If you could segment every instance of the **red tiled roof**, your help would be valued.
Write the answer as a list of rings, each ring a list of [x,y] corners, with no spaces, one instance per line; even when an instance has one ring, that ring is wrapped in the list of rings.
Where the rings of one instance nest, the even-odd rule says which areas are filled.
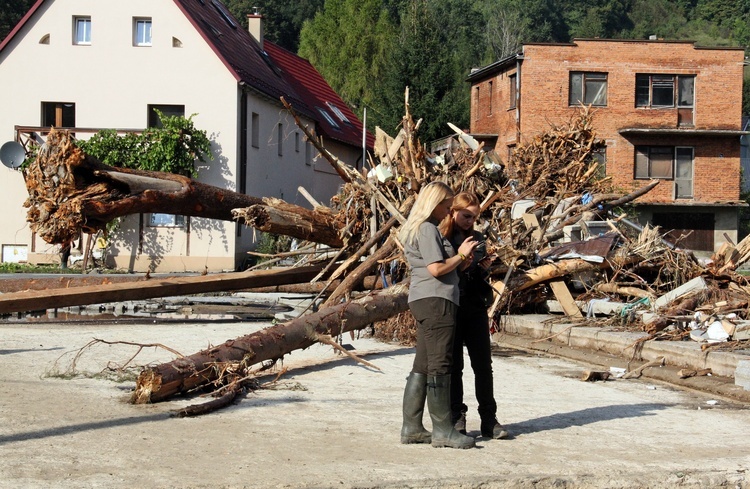
[[[174,2],[239,82],[259,93],[277,102],[283,96],[298,113],[316,121],[320,133],[326,137],[356,146],[361,146],[362,134],[362,123],[309,62],[269,42],[264,43],[268,51],[264,52],[246,28],[232,16],[223,4],[217,0],[174,0]],[[0,44],[1,52],[10,41],[46,0],[37,0],[23,18]],[[343,122],[328,104],[335,106],[350,123]],[[323,109],[338,127],[334,126],[318,108]],[[368,147],[373,145],[373,137],[368,133]]]
[[[330,86],[316,69],[305,59],[298,56],[287,50],[268,41],[264,41],[264,47],[274,62],[285,74],[297,93],[310,109],[314,110],[320,130],[325,137],[361,147],[363,125],[351,109]],[[374,143],[374,136],[368,132],[367,137],[367,146],[372,147]],[[323,110],[327,115],[321,114]]]

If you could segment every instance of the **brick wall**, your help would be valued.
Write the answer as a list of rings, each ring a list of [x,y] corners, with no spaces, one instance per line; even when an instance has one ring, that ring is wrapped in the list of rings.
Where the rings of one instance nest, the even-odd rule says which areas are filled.
[[[713,203],[739,200],[740,187],[739,136],[631,135],[624,137],[618,132],[623,128],[678,129],[677,108],[635,108],[636,74],[695,75],[694,104],[694,130],[740,130],[744,54],[742,50],[729,48],[703,49],[686,42],[583,40],[570,44],[525,44],[520,72],[521,81],[519,109],[520,123],[516,125],[516,110],[509,110],[509,76],[516,72],[516,62],[512,60],[472,82],[472,133],[498,133],[496,150],[503,159],[516,141],[516,131],[520,132],[520,143],[555,125],[563,124],[574,117],[579,108],[568,106],[570,71],[607,73],[607,106],[594,108],[594,125],[599,138],[607,141],[607,172],[619,188],[630,191],[649,182],[634,179],[635,145],[694,146],[694,203]],[[638,202],[674,202],[674,189],[672,180],[664,180],[657,188],[642,198]]]

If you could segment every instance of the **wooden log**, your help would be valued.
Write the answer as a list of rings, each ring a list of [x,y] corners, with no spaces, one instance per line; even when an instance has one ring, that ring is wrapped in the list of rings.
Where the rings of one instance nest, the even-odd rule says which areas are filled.
[[[309,294],[320,294],[330,287],[337,288],[340,284],[342,280],[335,280],[330,285],[326,282],[319,281],[317,282],[309,282],[294,284],[289,284],[261,287],[254,287],[247,290],[257,293],[286,293]],[[382,282],[379,276],[366,276],[360,286],[355,286],[353,291],[366,291],[382,289]]]
[[[289,236],[304,240],[327,245],[336,248],[343,247],[343,241],[338,229],[334,223],[334,216],[329,212],[314,210],[291,204],[279,199],[271,198],[263,198],[263,204],[255,205],[242,209],[233,209],[234,218],[243,218],[247,224],[267,233]]]
[[[286,323],[276,325],[246,336],[228,341],[221,345],[204,350],[190,356],[143,370],[138,378],[131,402],[138,404],[162,401],[176,394],[187,392],[216,380],[220,373],[220,364],[242,362],[244,366],[253,365],[267,360],[278,359],[294,350],[306,348],[317,342],[320,335],[336,336],[344,332],[362,329],[374,322],[384,320],[407,309],[408,290],[402,286],[395,286],[359,299],[321,310],[316,313],[300,317]]]
[[[627,256],[625,257],[612,257],[603,261],[602,263],[594,263],[586,261],[582,259],[570,259],[548,264],[529,270],[525,271],[513,276],[508,282],[507,286],[510,290],[517,291],[521,291],[543,282],[568,275],[588,270],[602,269],[611,268],[613,265],[622,266],[640,261],[642,257],[634,256]]]
[[[268,286],[295,283],[312,279],[320,270],[319,266],[263,270],[184,277],[163,277],[135,282],[125,282],[47,290],[32,290],[0,295],[0,314],[41,310],[71,306],[147,299],[151,298],[245,289],[251,287]]]
[[[184,176],[168,173],[111,167],[80,151],[67,131],[52,130],[34,162],[25,171],[25,179],[29,197],[24,205],[28,208],[27,219],[33,232],[50,244],[66,244],[76,239],[82,232],[92,234],[105,228],[107,223],[117,218],[133,214],[155,212],[232,221],[232,209],[264,203],[259,198],[200,183]]]
[[[656,359],[648,362],[635,369],[627,371],[621,378],[624,379],[639,378],[642,374],[645,369],[658,366],[663,366],[665,363],[665,357],[660,357]]]
[[[369,275],[374,268],[378,265],[379,261],[385,259],[394,252],[396,248],[395,239],[391,236],[375,253],[371,255],[348,275],[332,293],[321,307],[328,307],[336,305],[350,293],[356,285],[362,281],[365,276]]]

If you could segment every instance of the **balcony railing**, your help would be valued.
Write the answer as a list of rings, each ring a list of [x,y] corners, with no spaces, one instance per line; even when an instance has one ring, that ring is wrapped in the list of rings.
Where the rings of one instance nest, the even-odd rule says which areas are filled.
[[[22,144],[27,155],[34,153],[34,146],[40,146],[45,143],[47,136],[53,127],[31,126],[24,126],[14,125],[15,136],[15,140]],[[104,130],[113,128],[88,128],[75,127],[71,128],[58,128],[69,131],[80,139],[87,139],[98,132]],[[114,128],[113,130],[120,134],[134,133],[138,134],[142,133],[145,129],[122,129]]]

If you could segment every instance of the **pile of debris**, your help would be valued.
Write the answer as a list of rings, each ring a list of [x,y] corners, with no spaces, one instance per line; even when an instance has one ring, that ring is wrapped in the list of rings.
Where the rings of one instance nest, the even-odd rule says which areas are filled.
[[[554,127],[517,148],[507,162],[458,128],[449,149],[441,154],[430,154],[417,137],[420,121],[413,121],[406,92],[406,113],[395,139],[377,128],[375,149],[366,176],[338,160],[282,99],[302,130],[345,182],[329,205],[307,210],[278,200],[239,196],[183,179],[116,169],[89,162],[75,179],[77,187],[63,199],[40,192],[42,177],[26,180],[29,187],[29,219],[35,231],[45,229],[45,218],[67,201],[75,202],[76,218],[67,220],[72,228],[85,222],[90,227],[129,212],[147,212],[149,205],[160,204],[159,212],[239,220],[266,232],[285,235],[308,242],[294,267],[316,265],[321,270],[314,279],[298,284],[318,293],[317,310],[293,321],[144,371],[138,381],[133,402],[153,402],[207,384],[218,385],[220,395],[233,397],[254,364],[276,360],[290,351],[380,322],[387,338],[409,342],[413,337],[406,303],[408,268],[396,235],[423,184],[438,180],[448,183],[454,190],[474,192],[481,201],[481,213],[477,225],[486,237],[488,252],[497,255],[489,281],[496,293],[490,316],[496,319],[502,314],[549,311],[549,303],[559,303],[568,320],[650,332],[650,338],[687,338],[708,323],[709,330],[718,322],[727,333],[726,339],[738,340],[748,317],[750,290],[747,280],[734,271],[750,258],[750,241],[725,246],[707,263],[701,263],[693,254],[666,240],[656,228],[638,226],[627,218],[627,205],[657,186],[656,180],[628,194],[616,191],[600,170],[595,154],[604,144],[596,138],[592,113],[585,106],[568,124]],[[54,165],[40,154],[29,175],[54,175]],[[79,232],[80,228],[43,234],[51,243]],[[97,201],[86,200],[86,185],[97,185]],[[358,292],[369,278],[369,289],[385,289],[371,294]],[[168,200],[158,197],[164,188],[173,194]],[[174,199],[176,185],[187,199]],[[217,190],[223,192],[220,201],[210,200]],[[127,202],[128,209],[118,207],[117,202]]]

